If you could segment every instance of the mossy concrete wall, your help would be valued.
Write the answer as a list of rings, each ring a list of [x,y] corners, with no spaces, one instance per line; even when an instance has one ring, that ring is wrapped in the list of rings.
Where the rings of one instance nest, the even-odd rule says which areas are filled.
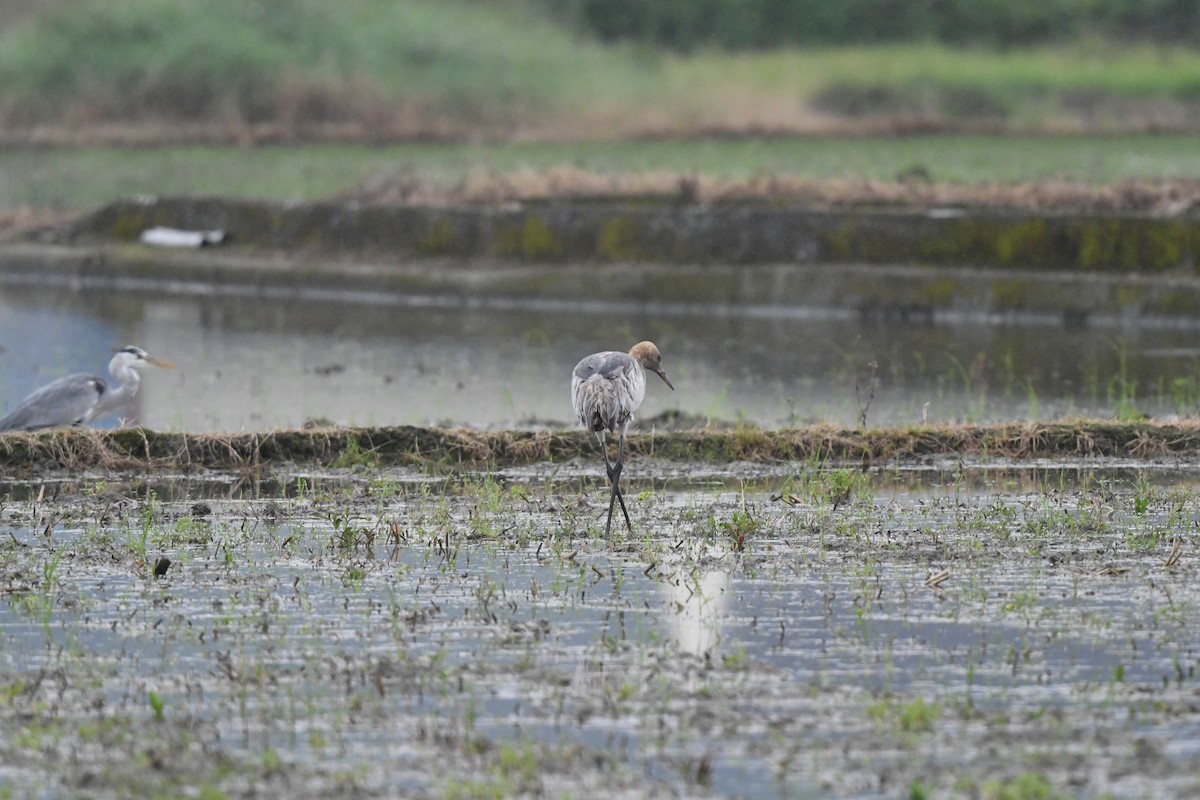
[[[271,249],[314,248],[331,252],[414,257],[479,257],[541,262],[766,263],[855,263],[1043,269],[1141,273],[1195,272],[1200,252],[1200,215],[1166,218],[1137,215],[1041,215],[979,211],[818,211],[753,202],[710,205],[561,201],[494,207],[414,207],[337,204],[282,205],[203,198],[166,198],[115,202],[80,222],[75,234],[86,238],[132,241],[146,228],[156,225],[194,229],[224,228],[241,246]]]
[[[1146,321],[1200,327],[1199,218],[1044,217],[986,214],[967,216],[888,212],[819,212],[754,204],[711,206],[591,202],[480,208],[362,207],[335,204],[290,206],[210,199],[180,199],[117,202],[79,221],[58,244],[12,243],[0,247],[0,280],[18,283],[56,283],[80,288],[119,285],[158,291],[197,290],[303,298],[305,293],[358,292],[404,304],[416,296],[459,297],[476,302],[547,301],[685,305],[754,307],[757,312],[779,315],[814,309],[878,318],[962,319],[987,315],[1016,319],[1033,317],[1081,325]],[[138,234],[155,224],[192,229],[222,228],[232,236],[228,246],[187,251],[136,245]]]
[[[816,309],[871,319],[962,320],[984,316],[1017,321],[1040,320],[1074,325],[1115,324],[1143,321],[1200,327],[1200,279],[1183,276],[1148,276],[1138,273],[1104,273],[851,264],[616,264],[598,267],[595,262],[563,264],[529,263],[506,260],[454,260],[375,261],[306,257],[281,259],[220,248],[179,251],[133,245],[79,245],[0,244],[0,282],[62,286],[80,291],[116,286],[129,290],[260,296],[276,299],[361,298],[400,305],[434,297],[488,306],[537,301],[563,304],[564,308],[582,300],[650,310],[739,308],[764,316],[784,316]]]

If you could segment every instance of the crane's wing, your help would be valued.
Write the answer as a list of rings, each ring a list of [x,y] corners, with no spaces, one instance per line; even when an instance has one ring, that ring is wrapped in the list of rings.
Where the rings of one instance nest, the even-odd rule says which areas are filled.
[[[595,354],[585,357],[576,365],[573,375],[573,381],[584,381],[597,374],[608,380],[615,380],[636,367],[634,360],[626,352],[610,351]]]
[[[576,365],[572,377],[572,404],[577,417],[583,425],[591,430],[614,429],[623,421],[629,418],[640,402],[640,398],[635,399],[632,389],[638,375],[638,365],[626,352],[608,351],[587,356]]]
[[[57,380],[41,388],[24,399],[16,408],[0,421],[0,431],[19,430],[30,430],[73,425],[88,421],[99,403],[101,397],[107,390],[106,381],[95,374],[78,373]]]

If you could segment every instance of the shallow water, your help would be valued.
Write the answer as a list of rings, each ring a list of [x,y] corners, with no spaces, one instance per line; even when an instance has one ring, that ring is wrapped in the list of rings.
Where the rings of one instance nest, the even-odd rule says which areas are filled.
[[[1199,788],[1200,740],[1196,564],[1190,541],[1199,522],[1196,475],[1165,470],[1071,471],[945,471],[914,482],[898,471],[872,473],[836,504],[828,490],[853,472],[767,477],[736,490],[634,486],[628,494],[637,534],[602,540],[604,490],[592,479],[468,474],[431,482],[412,472],[281,478],[269,487],[221,492],[216,480],[173,495],[153,485],[85,482],[22,495],[11,487],[0,513],[0,691],[9,696],[0,748],[11,768],[0,784],[54,796],[116,780],[121,768],[103,766],[127,746],[142,754],[158,730],[172,781],[228,781],[186,758],[199,744],[232,763],[250,790],[269,791],[278,776],[262,764],[286,764],[294,794],[478,796],[601,792],[617,796],[896,796],[912,789],[992,794],[1023,779],[1086,795],[1181,797]],[[104,749],[80,734],[103,721],[132,725],[129,740]],[[151,578],[149,566],[162,554],[173,562],[164,578]],[[57,772],[50,752],[70,753],[73,767]],[[187,730],[186,746],[166,733]]]
[[[620,349],[646,337],[658,342],[677,392],[651,378],[642,419],[673,409],[705,419],[754,422],[770,427],[820,421],[857,425],[864,410],[869,424],[1049,419],[1071,414],[1109,417],[1138,411],[1158,416],[1193,413],[1200,390],[1200,353],[1193,330],[1125,327],[1079,328],[970,319],[956,324],[898,320],[870,321],[839,310],[631,306],[625,311],[603,304],[547,304],[532,300],[490,304],[481,298],[358,296],[360,302],[132,293],[124,296],[96,289],[75,293],[66,288],[0,286],[0,406],[8,410],[32,389],[68,372],[103,370],[113,347],[133,343],[180,365],[176,372],[150,370],[135,408],[124,414],[154,428],[203,432],[297,426],[311,418],[356,425],[455,424],[489,427],[571,424],[568,375],[579,357],[600,349]]]

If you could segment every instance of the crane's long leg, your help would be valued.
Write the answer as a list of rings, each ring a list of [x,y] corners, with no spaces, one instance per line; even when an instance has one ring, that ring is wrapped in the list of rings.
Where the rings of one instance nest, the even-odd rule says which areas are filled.
[[[623,427],[619,439],[619,446],[617,459],[613,469],[613,492],[620,505],[628,530],[632,533],[633,531],[625,502],[619,484],[620,475],[623,470],[624,458],[625,434]],[[612,503],[610,498],[610,521]]]
[[[611,485],[610,503],[606,523],[606,538],[610,535],[611,527],[611,522],[615,504],[619,502],[624,517],[628,528],[632,534],[632,527],[624,499],[619,487],[619,480],[623,465],[624,436],[622,432],[620,439],[618,458],[615,465],[609,460],[603,431],[599,431],[598,435],[605,461],[606,469]]]

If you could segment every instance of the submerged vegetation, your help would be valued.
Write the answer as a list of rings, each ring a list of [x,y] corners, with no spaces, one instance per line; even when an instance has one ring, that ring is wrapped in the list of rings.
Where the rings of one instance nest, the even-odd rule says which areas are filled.
[[[6,483],[0,500],[0,795],[114,796],[483,797],[600,794],[628,797],[947,795],[1009,797],[1196,792],[1200,747],[1183,734],[1196,724],[1195,478],[1165,469],[1025,466],[1003,471],[950,464],[934,472],[898,466],[866,473],[815,459],[796,469],[657,486],[627,495],[635,531],[604,539],[602,473],[588,481],[556,464],[507,474],[465,463],[443,477],[348,464],[335,476],[292,465],[272,484],[206,471],[196,483],[84,478]],[[369,452],[360,439],[350,463]]]

